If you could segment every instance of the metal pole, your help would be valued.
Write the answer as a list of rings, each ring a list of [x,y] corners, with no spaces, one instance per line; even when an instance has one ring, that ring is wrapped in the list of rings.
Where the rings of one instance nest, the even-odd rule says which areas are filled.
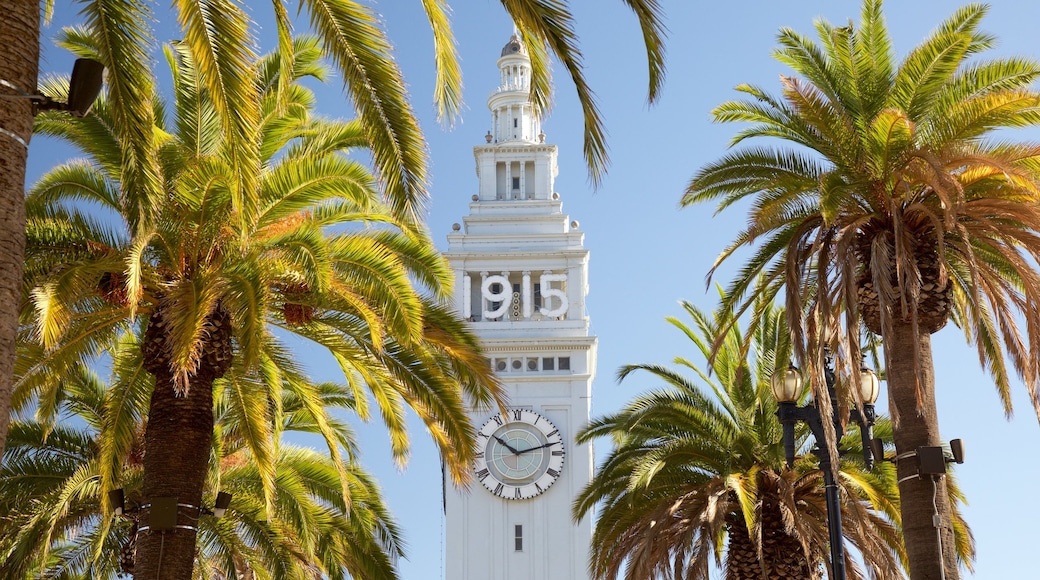
[[[824,477],[829,536],[833,579],[840,580],[845,580],[846,576],[842,526],[839,499],[839,492],[832,469],[829,453],[821,449],[820,466]]]
[[[832,468],[832,459],[823,426],[819,406],[815,405],[817,424],[812,426],[817,443],[817,452],[824,475],[832,569],[834,580],[846,580],[843,534],[840,510],[839,492]],[[832,411],[832,420],[836,438],[840,439],[845,433],[838,415],[838,403],[835,385],[835,374],[833,366],[833,356],[827,347],[824,356],[824,374]]]

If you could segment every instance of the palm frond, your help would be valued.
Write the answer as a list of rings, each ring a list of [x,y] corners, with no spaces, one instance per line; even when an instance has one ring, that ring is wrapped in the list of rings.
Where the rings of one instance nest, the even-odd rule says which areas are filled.
[[[428,196],[424,140],[408,101],[404,81],[392,55],[389,43],[379,22],[370,9],[346,0],[305,0],[302,4],[311,19],[311,26],[322,38],[326,55],[344,75],[344,84],[369,134],[369,143],[386,190],[387,202],[400,218],[408,223],[417,222],[422,214]]]

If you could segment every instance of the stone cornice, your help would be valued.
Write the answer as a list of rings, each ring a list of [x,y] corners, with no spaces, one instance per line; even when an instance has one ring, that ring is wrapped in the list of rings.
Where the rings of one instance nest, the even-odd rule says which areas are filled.
[[[588,351],[596,345],[598,339],[594,336],[582,337],[538,338],[539,342],[532,344],[529,339],[482,339],[483,349],[486,354],[513,353],[551,352],[574,351]]]
[[[443,255],[451,261],[460,260],[475,261],[493,264],[502,263],[503,267],[510,261],[527,258],[536,258],[543,262],[556,263],[553,258],[561,257],[570,259],[577,258],[582,261],[586,260],[589,254],[588,249],[563,249],[551,248],[495,252],[494,256],[484,251],[467,252],[463,251],[446,251]],[[470,267],[463,264],[459,266]]]
[[[510,153],[527,154],[533,152],[541,152],[554,153],[558,150],[557,145],[537,143],[516,144],[507,143],[493,144],[473,147],[475,156],[484,153]]]

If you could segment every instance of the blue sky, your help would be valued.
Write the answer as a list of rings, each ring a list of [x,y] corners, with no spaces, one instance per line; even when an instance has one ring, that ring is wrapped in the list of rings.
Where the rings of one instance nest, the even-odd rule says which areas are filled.
[[[745,219],[738,209],[716,217],[709,206],[678,210],[678,201],[688,179],[699,167],[721,157],[737,127],[712,125],[709,110],[736,95],[733,86],[747,82],[778,92],[778,77],[790,71],[770,57],[777,31],[782,25],[813,35],[812,21],[819,16],[836,23],[859,19],[859,2],[847,0],[708,2],[662,0],[669,28],[667,81],[659,104],[647,108],[645,60],[636,20],[620,0],[574,0],[574,8],[589,81],[596,91],[609,134],[612,167],[599,189],[592,191],[581,154],[582,120],[572,88],[558,66],[556,106],[543,126],[549,142],[559,145],[559,174],[556,184],[567,214],[580,222],[591,256],[588,310],[599,345],[598,376],[594,385],[593,414],[606,414],[655,384],[636,375],[619,386],[613,376],[620,365],[631,363],[668,363],[674,356],[695,356],[687,339],[663,321],[666,316],[681,316],[680,299],[711,309],[717,296],[706,288],[705,272]],[[1040,506],[1030,495],[1040,477],[1040,463],[1033,458],[1040,432],[1023,387],[1015,385],[1016,419],[1006,422],[991,379],[980,370],[975,353],[952,324],[933,337],[940,423],[944,437],[965,439],[968,459],[956,472],[970,503],[965,512],[978,544],[976,578],[1014,578],[1033,568]],[[462,60],[466,106],[462,120],[451,132],[437,125],[431,97],[434,83],[431,34],[419,3],[388,0],[374,4],[384,17],[430,146],[432,179],[429,226],[442,250],[453,222],[460,222],[477,187],[472,147],[481,143],[491,121],[484,102],[499,80],[495,61],[513,28],[499,2],[456,0],[453,20]],[[407,537],[409,559],[401,563],[403,580],[442,578],[444,537],[439,461],[420,424],[414,424],[412,459],[404,472],[393,465],[383,428],[377,424],[360,427],[365,466],[377,475]],[[1040,57],[1036,34],[1040,3],[1005,0],[995,2],[982,27],[999,38],[999,47],[986,54]],[[957,1],[888,2],[885,10],[896,50],[901,56],[961,4]],[[30,147],[30,180],[67,154],[41,138]],[[335,81],[320,97],[320,109],[329,116],[353,116]],[[42,72],[68,71],[65,56],[45,40]],[[56,25],[76,21],[74,5],[58,1]],[[170,20],[160,13],[159,39],[174,39],[179,35]],[[252,2],[257,20],[270,22],[266,2]],[[315,360],[315,375],[332,378],[332,370]],[[267,26],[262,44],[273,43],[273,28]],[[1031,131],[1020,138],[1040,140],[1040,131]],[[715,280],[728,282],[726,269]]]

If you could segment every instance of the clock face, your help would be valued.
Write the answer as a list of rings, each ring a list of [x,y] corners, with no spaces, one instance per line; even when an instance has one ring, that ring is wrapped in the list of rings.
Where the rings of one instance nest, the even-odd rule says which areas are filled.
[[[559,431],[549,420],[537,413],[524,409],[511,409],[505,415],[499,414],[492,417],[483,425],[478,433],[478,453],[474,465],[475,475],[485,488],[500,497],[507,499],[527,499],[541,494],[556,481],[562,470],[565,454],[563,439]]]

